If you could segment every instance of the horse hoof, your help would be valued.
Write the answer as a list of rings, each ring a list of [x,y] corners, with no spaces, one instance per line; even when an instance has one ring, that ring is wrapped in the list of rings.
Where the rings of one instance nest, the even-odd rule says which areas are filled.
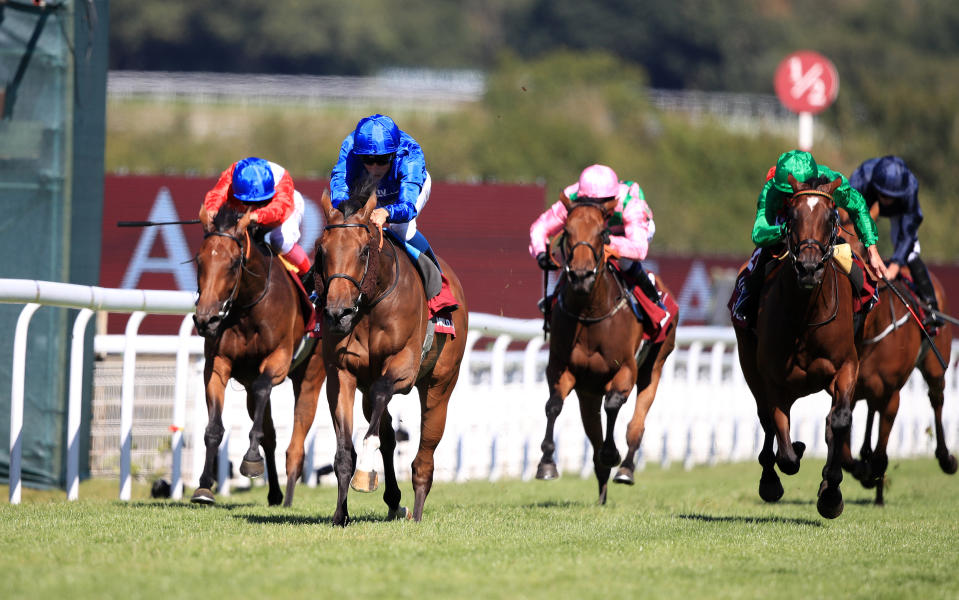
[[[388,511],[387,520],[412,520],[412,511],[408,510],[408,508],[404,506],[399,506],[396,510],[392,510]]]
[[[358,492],[367,493],[375,491],[378,487],[378,475],[376,471],[363,471],[357,470],[352,477],[350,484],[351,488]]]
[[[540,480],[554,480],[559,478],[560,476],[555,463],[539,463],[535,477]]]
[[[212,491],[206,488],[197,488],[191,498],[192,503],[204,505],[211,505],[215,503],[215,499]]]
[[[250,478],[255,478],[263,475],[265,471],[263,458],[261,458],[257,461],[251,461],[244,459],[241,463],[239,471],[241,475]]]
[[[827,487],[820,494],[817,504],[817,509],[819,513],[823,518],[830,519],[836,518],[842,514],[844,507],[844,501],[840,492],[837,488]]]
[[[797,441],[792,443],[793,450],[796,455],[797,463],[801,459],[803,455],[806,448],[806,445],[802,442]]]
[[[268,506],[279,506],[283,501],[283,495],[284,494],[280,493],[275,496],[271,494],[268,495]]]
[[[629,485],[634,485],[634,474],[633,470],[625,467],[620,467],[616,473],[613,479],[614,483],[624,484]]]
[[[784,494],[784,489],[778,476],[773,475],[773,477],[767,478],[765,477],[761,478],[759,489],[759,494],[762,500],[769,503],[773,503],[780,500]]]
[[[940,457],[937,452],[937,457],[941,470],[945,473],[951,475],[957,473],[957,459],[952,455],[946,453],[941,456]]]

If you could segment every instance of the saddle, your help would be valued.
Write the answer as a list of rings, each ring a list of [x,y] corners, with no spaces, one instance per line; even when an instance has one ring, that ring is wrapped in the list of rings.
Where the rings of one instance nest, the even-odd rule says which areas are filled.
[[[647,273],[648,281],[628,282],[617,261],[611,258],[610,263],[613,271],[629,292],[628,297],[632,311],[636,317],[643,325],[643,340],[652,343],[658,343],[664,340],[667,334],[670,324],[675,318],[678,313],[678,304],[668,292],[657,287],[652,273]],[[649,292],[655,293],[658,297],[658,301],[652,299]]]

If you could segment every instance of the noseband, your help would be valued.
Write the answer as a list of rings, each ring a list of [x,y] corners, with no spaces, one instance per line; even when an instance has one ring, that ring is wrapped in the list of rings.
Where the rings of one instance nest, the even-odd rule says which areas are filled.
[[[820,252],[821,257],[814,270],[817,271],[823,268],[826,263],[832,256],[839,229],[839,214],[833,203],[830,219],[832,228],[829,239],[825,244],[817,239],[809,238],[802,240],[797,243],[793,242],[791,219],[786,222],[786,247],[791,259],[794,270],[799,273],[798,255],[808,247],[816,247]],[[802,190],[794,194],[792,198],[807,196],[815,196],[828,199],[830,203],[834,202],[830,194],[817,190]]]
[[[238,245],[240,252],[240,269],[241,273],[235,279],[233,288],[228,298],[223,303],[217,315],[221,320],[225,320],[233,307],[239,290],[240,282],[242,278],[242,272],[246,270],[246,255],[242,241],[237,237],[229,233],[216,231],[204,234],[204,239],[212,236],[223,237],[233,240]],[[266,277],[266,282],[260,295],[250,303],[240,307],[245,310],[252,307],[262,300],[266,295],[269,289],[271,272],[273,264],[273,260],[268,260],[268,269]],[[266,244],[268,248],[270,244]]]
[[[364,300],[363,285],[368,276],[370,263],[370,253],[368,251],[364,265],[363,272],[359,280],[346,273],[332,273],[324,282],[325,286],[328,290],[329,283],[334,279],[341,278],[346,280],[353,284],[357,289],[359,293],[350,310],[354,313],[358,312]],[[366,304],[366,308],[371,308],[377,304],[393,291],[396,287],[399,279],[398,272],[399,267],[397,258],[394,253],[394,276],[391,285],[387,291],[370,302]],[[337,224],[326,225],[325,230],[345,228],[363,228],[371,238],[366,247],[372,242],[372,235],[368,226],[364,223],[341,223]],[[317,272],[321,277],[322,275],[318,270]]]

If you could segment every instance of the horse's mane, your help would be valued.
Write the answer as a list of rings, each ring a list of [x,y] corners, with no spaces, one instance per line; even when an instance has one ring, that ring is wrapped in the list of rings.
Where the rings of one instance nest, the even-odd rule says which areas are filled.
[[[237,224],[242,214],[230,206],[224,205],[217,212],[212,222],[214,231],[223,232],[232,230]]]
[[[826,176],[817,176],[806,180],[805,183],[812,186],[812,188],[817,188],[821,186],[826,185],[832,182],[832,179]]]

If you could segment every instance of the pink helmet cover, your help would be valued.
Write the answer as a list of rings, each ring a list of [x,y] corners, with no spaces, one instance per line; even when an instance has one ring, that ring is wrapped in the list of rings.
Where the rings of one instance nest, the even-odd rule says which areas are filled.
[[[583,170],[578,181],[578,185],[577,196],[587,198],[606,198],[615,197],[619,190],[619,181],[617,175],[610,167],[598,164],[594,164]]]

